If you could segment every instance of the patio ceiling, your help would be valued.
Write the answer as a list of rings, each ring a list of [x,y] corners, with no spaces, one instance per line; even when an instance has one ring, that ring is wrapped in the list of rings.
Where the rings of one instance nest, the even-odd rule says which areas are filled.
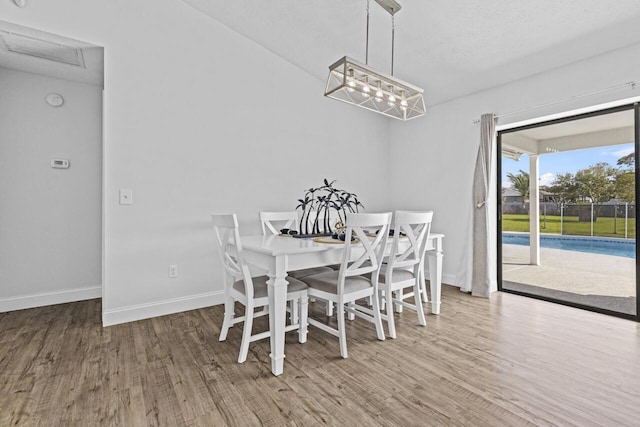
[[[633,110],[619,112],[544,126],[508,133],[502,134],[502,155],[517,160],[522,154],[533,155],[541,155],[574,150],[634,143],[634,117]]]

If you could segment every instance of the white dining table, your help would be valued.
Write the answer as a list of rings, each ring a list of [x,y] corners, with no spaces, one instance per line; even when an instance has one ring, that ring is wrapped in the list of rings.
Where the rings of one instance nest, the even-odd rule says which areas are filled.
[[[272,236],[254,235],[241,237],[244,254],[247,262],[252,265],[266,271],[269,277],[268,286],[270,341],[272,368],[272,372],[275,376],[282,374],[284,367],[284,351],[286,316],[287,272],[307,268],[337,264],[342,261],[344,245],[320,243],[308,238],[295,238],[283,236]],[[443,234],[433,233],[429,237],[427,251],[430,285],[432,314],[439,314],[440,309],[442,266],[442,246]]]

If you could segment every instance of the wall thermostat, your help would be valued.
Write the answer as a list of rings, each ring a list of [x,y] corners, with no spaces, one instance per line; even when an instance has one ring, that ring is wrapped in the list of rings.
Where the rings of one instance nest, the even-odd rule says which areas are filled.
[[[64,169],[68,169],[70,167],[70,163],[69,160],[65,159],[52,159],[50,163],[52,168]]]
[[[61,106],[64,102],[64,100],[62,96],[56,93],[51,93],[46,96],[46,101],[50,106],[57,107]]]

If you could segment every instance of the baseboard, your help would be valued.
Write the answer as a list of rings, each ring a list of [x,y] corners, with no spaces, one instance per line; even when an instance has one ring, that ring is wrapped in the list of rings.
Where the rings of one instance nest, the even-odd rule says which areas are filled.
[[[97,298],[102,298],[102,286],[89,287],[34,294],[0,299],[0,312],[5,312],[65,303]]]
[[[450,274],[442,273],[442,281],[441,279],[442,284],[450,285],[453,286],[460,287],[460,285],[456,283],[456,275],[454,274]],[[426,280],[430,280],[430,274],[428,270],[429,269],[425,269],[425,278]]]
[[[191,310],[203,308],[224,303],[224,291],[218,291],[156,302],[129,306],[110,310],[103,311],[102,322],[104,327],[176,313]]]
[[[455,278],[457,277],[453,274],[443,274],[442,277],[442,283],[448,285],[458,287],[460,287],[460,285],[455,283]],[[428,280],[428,275],[427,278]]]

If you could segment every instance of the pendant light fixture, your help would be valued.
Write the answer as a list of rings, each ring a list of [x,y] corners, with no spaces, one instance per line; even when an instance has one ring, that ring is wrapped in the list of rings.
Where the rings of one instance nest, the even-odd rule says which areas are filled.
[[[368,65],[369,25],[369,0],[367,0],[366,55],[365,65],[346,56],[337,61],[329,67],[329,75],[325,91],[325,96],[377,112],[404,121],[421,116],[425,114],[425,108],[422,89],[393,77],[395,30],[394,16],[402,7],[394,0],[374,0],[390,14],[392,23],[391,42],[391,75],[386,74],[376,71]]]

